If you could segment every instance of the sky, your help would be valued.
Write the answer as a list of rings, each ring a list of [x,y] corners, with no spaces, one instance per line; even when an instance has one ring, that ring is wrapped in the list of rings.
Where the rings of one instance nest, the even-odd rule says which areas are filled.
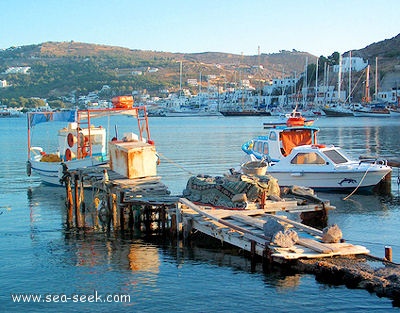
[[[251,55],[277,53],[281,50],[294,50],[308,52],[316,56],[329,56],[334,52],[343,53],[347,51],[361,49],[373,43],[392,38],[400,33],[400,0],[239,0],[70,0],[0,0],[0,49],[53,41],[58,42],[71,41],[118,46],[133,49],[185,53],[218,52]]]

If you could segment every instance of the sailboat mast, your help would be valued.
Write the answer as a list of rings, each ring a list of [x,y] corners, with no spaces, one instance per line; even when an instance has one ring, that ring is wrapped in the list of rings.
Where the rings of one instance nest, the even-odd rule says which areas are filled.
[[[182,95],[182,61],[180,61],[180,95]]]
[[[342,57],[343,56],[339,55],[339,63],[338,80],[338,102],[340,102],[341,98],[341,80],[342,64]]]
[[[370,102],[370,94],[369,77],[370,65],[368,64],[366,72],[366,77],[365,98],[365,102]]]
[[[317,105],[318,88],[318,68],[319,58],[317,58],[316,65],[316,72],[315,81],[316,79],[315,86],[315,95],[314,104]]]
[[[303,90],[303,110],[306,106],[306,104],[308,92],[308,83],[307,78],[308,72],[307,74],[308,62],[308,57],[306,57],[305,70],[304,83]]]
[[[350,105],[351,101],[351,83],[352,67],[352,53],[350,50],[349,55],[349,77],[348,81],[349,79],[348,85],[349,83],[348,90],[348,100]]]
[[[374,100],[377,100],[378,98],[378,57],[376,57],[375,68],[375,87]]]

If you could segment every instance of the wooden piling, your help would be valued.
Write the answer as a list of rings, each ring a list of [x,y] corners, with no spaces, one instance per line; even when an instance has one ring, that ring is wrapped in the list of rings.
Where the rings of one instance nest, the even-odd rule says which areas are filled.
[[[120,211],[120,217],[119,221],[120,225],[120,230],[123,231],[124,231],[125,227],[125,205],[123,204],[124,200],[124,191],[120,191],[119,195]]]
[[[75,199],[74,203],[75,215],[75,226],[78,228],[82,227],[81,226],[81,217],[80,210],[79,191],[79,177],[76,173],[74,176],[74,182],[75,186],[74,191]]]
[[[373,189],[373,191],[380,195],[390,195],[391,193],[391,182],[392,174],[390,171]]]
[[[390,262],[392,262],[392,247],[389,246],[385,246],[385,259]]]
[[[65,183],[67,196],[67,228],[70,229],[73,227],[73,199],[71,186],[71,182],[70,177],[66,177],[65,179]]]
[[[115,193],[111,194],[111,203],[112,213],[113,227],[114,231],[117,230],[119,225],[118,226],[117,211],[117,200],[116,202],[117,197]]]

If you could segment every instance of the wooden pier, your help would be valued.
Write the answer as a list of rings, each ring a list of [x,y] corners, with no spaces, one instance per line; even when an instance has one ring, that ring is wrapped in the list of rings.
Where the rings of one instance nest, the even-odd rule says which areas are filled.
[[[148,234],[154,232],[164,232],[170,228],[167,208],[175,207],[178,197],[170,195],[168,188],[161,182],[161,178],[157,176],[131,179],[117,173],[105,166],[93,168],[79,169],[71,172],[66,171],[62,179],[66,189],[66,196],[67,218],[66,225],[69,230],[87,229],[112,231],[138,230]]]
[[[364,247],[350,244],[345,242],[331,243],[322,243],[321,239],[324,233],[320,230],[289,219],[284,216],[275,214],[278,205],[275,205],[275,209],[269,208],[264,209],[242,210],[220,210],[204,206],[199,206],[184,198],[180,198],[177,207],[176,213],[182,224],[182,231],[185,237],[189,236],[192,231],[199,231],[224,243],[228,243],[242,250],[249,252],[251,256],[257,255],[269,262],[274,262],[283,263],[286,261],[304,258],[319,258],[346,255],[366,254],[370,252]],[[264,233],[264,226],[269,218],[297,231],[299,237],[296,243],[290,247],[281,247],[271,242],[272,238]],[[279,212],[286,212],[291,213],[300,211],[297,206],[288,206],[282,207]]]

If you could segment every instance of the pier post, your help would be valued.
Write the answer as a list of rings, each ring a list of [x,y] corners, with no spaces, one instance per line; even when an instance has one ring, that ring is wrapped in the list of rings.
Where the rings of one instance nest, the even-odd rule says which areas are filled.
[[[120,211],[120,227],[121,231],[124,231],[125,225],[125,205],[123,205],[124,199],[124,191],[120,191],[119,196],[119,201],[120,207],[119,205]]]
[[[77,228],[80,228],[81,226],[81,217],[80,210],[79,191],[79,177],[76,173],[74,176],[74,181],[75,187],[74,185],[75,197],[75,201],[74,205],[75,209],[75,223]]]
[[[392,178],[391,172],[390,172],[374,187],[373,191],[382,196],[389,195],[391,194],[391,176]]]
[[[73,226],[73,199],[71,185],[70,177],[66,177],[64,181],[65,181],[66,190],[67,196],[67,225],[68,229],[72,228]]]
[[[116,202],[117,197],[116,194],[112,193],[111,196],[112,208],[112,212],[113,226],[114,232],[118,227],[117,210],[117,200]]]
[[[161,224],[162,232],[163,236],[165,234],[166,222],[166,206],[164,205],[162,205],[160,209],[161,217]]]
[[[84,200],[84,187],[83,176],[80,176],[80,205],[82,216],[82,221],[81,219],[82,227],[85,228],[86,226],[86,206]]]
[[[392,247],[389,246],[385,246],[385,259],[390,262],[392,262]]]
[[[256,242],[253,240],[250,241],[251,245],[251,270],[254,271],[255,271],[256,261]]]

